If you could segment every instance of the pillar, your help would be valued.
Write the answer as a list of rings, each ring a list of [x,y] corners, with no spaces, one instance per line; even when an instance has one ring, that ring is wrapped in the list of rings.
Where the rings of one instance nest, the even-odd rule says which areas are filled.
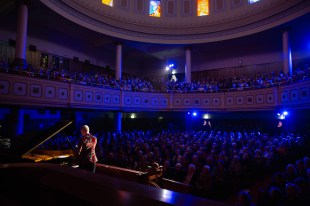
[[[191,83],[191,50],[190,48],[186,48],[186,56],[185,71],[185,79],[186,83]]]
[[[116,48],[116,74],[115,79],[117,80],[121,80],[122,76],[121,77],[122,73],[122,45],[121,43],[117,43]]]
[[[20,68],[25,68],[27,64],[26,61],[26,51],[27,37],[28,17],[28,7],[25,1],[19,1],[18,10],[17,28],[16,39],[15,61],[15,65],[19,67]]]
[[[117,133],[121,132],[122,130],[122,113],[120,112],[115,112],[114,115],[114,128]]]
[[[283,47],[283,60],[284,72],[285,74],[289,73],[292,74],[292,63],[291,48],[289,36],[289,32],[288,31],[284,31],[282,35]]]

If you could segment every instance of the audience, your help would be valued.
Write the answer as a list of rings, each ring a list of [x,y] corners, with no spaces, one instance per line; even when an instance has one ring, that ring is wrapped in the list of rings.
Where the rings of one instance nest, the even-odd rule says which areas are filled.
[[[191,189],[192,193],[199,196],[222,200],[230,194],[240,191],[266,175],[273,173],[272,179],[269,185],[259,198],[257,205],[304,205],[309,202],[310,180],[310,161],[307,156],[301,159],[294,160],[295,164],[291,163],[295,151],[303,150],[306,146],[304,137],[292,133],[276,135],[272,135],[258,131],[228,131],[221,130],[199,131],[142,131],[137,130],[118,133],[108,132],[99,132],[94,135],[98,138],[97,151],[99,162],[110,165],[146,172],[155,164],[163,165],[162,177],[188,185]],[[293,83],[297,81],[309,79],[310,75],[310,67],[306,65],[304,69],[297,68],[292,74],[284,74],[280,72],[260,73],[252,77],[245,76],[229,78],[200,80],[189,83],[182,81],[160,81],[159,91],[169,92],[216,92],[263,88]],[[88,72],[82,73],[61,71],[54,69],[36,69],[30,66],[23,72],[11,69],[4,63],[0,61],[0,68],[6,72],[15,73],[38,78],[69,82],[91,86],[114,88],[124,90],[146,92],[154,92],[158,91],[151,82],[143,77],[124,74],[121,80],[115,80],[113,73],[105,72]],[[40,149],[52,149],[57,150],[74,149],[78,142],[79,137],[73,135],[65,137],[58,133],[57,138],[50,139]],[[238,205],[254,205],[252,198],[248,191],[239,192]],[[283,162],[287,167],[282,171],[276,171]],[[285,159],[289,155],[291,155],[289,159]]]
[[[164,78],[152,82],[142,76],[137,76],[123,73],[120,80],[115,80],[115,73],[109,70],[109,71],[104,70],[100,72],[95,72],[91,71],[85,72],[69,72],[63,69],[62,70],[53,68],[34,68],[30,65],[22,71],[17,68],[12,68],[7,64],[3,62],[0,62],[0,69],[7,72],[19,74],[31,77],[42,78],[53,80],[62,81],[91,86],[110,88],[132,91],[147,92],[177,92],[181,93],[194,92],[228,92],[249,89],[255,89],[272,87],[293,83],[297,81],[309,79],[310,77],[310,66],[307,64],[302,68],[295,69],[292,74],[285,74],[282,72],[268,72],[263,73],[259,72],[252,76],[243,75],[236,77],[222,77],[217,79],[213,78],[203,78],[199,80],[193,80],[190,84],[181,79],[180,80],[172,79],[168,81]]]
[[[302,160],[298,159],[295,164],[290,164],[292,163],[287,164],[286,169],[282,171],[276,171],[273,175],[273,177],[268,187],[265,191],[263,189],[259,197],[257,205],[260,206],[269,206],[274,205],[279,206],[304,205],[308,205],[310,200],[310,183],[304,173],[299,173],[296,171],[296,167],[305,168],[306,166]],[[307,155],[304,159],[308,159]]]
[[[226,132],[221,130],[203,131],[141,131],[137,130],[119,133],[107,132],[101,132],[94,134],[98,139],[97,149],[102,152],[97,155],[101,163],[141,171],[148,171],[149,167],[156,163],[163,166],[163,177],[182,183],[189,185],[193,194],[214,199],[221,200],[225,199],[229,195],[237,192],[244,188],[249,188],[254,182],[263,178],[280,167],[281,160],[288,157],[281,153],[284,146],[290,154],[294,154],[295,150],[303,151],[306,146],[303,137],[292,133],[276,135],[272,135],[255,131],[236,131]],[[280,202],[292,202],[297,198],[296,193],[303,191],[302,198],[307,198],[304,192],[309,192],[309,159],[306,157],[296,161],[296,165],[288,164],[287,169],[283,172],[274,174],[269,188],[267,188],[268,193],[263,201]],[[58,138],[51,139],[44,144],[41,148],[48,149],[68,149],[71,144],[63,137],[59,134]],[[67,138],[76,145],[78,137],[70,136]],[[279,198],[287,194],[288,201]],[[290,185],[286,187],[287,182],[296,185],[294,186]],[[291,159],[295,155],[290,155]],[[304,178],[296,180],[299,177]]]
[[[285,74],[281,72],[258,73],[252,76],[248,76],[242,75],[238,77],[221,77],[221,79],[214,79],[206,78],[208,79],[195,80],[190,83],[186,83],[184,80],[180,80],[176,81],[173,79],[169,81],[162,80],[158,82],[161,90],[168,92],[176,92],[180,93],[193,92],[228,92],[249,89],[254,89],[265,88],[283,85],[292,83],[301,80],[305,80],[310,78],[310,68],[307,64],[303,69],[298,68],[291,74]]]

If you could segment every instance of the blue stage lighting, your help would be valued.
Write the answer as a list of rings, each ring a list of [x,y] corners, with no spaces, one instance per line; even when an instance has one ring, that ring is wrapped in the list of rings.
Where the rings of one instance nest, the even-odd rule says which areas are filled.
[[[289,112],[285,111],[284,110],[283,115],[287,116],[289,114],[287,113]]]
[[[193,112],[193,116],[197,116],[197,113],[195,112]]]

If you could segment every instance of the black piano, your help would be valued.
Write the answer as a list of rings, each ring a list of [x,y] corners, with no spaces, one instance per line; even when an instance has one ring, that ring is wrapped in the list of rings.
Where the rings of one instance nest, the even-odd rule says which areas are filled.
[[[65,158],[69,159],[73,157],[73,148],[68,149],[64,150],[49,150],[39,149],[39,147],[47,141],[52,138],[57,134],[61,132],[70,125],[73,123],[69,120],[61,120],[56,123],[49,128],[36,131],[31,131],[18,136],[13,139],[10,147],[6,149],[2,149],[0,155],[0,163],[13,162],[57,162],[62,163]]]
[[[181,205],[187,205],[196,206],[200,205],[211,206],[227,206],[227,204],[198,197],[188,194],[165,189],[157,188],[153,186],[147,185],[148,174],[137,171],[100,164],[97,164],[96,174],[78,168],[74,168],[69,164],[63,164],[62,161],[68,162],[65,157],[70,158],[73,154],[73,150],[61,151],[55,151],[39,150],[39,146],[72,124],[72,121],[60,121],[48,129],[29,134],[25,134],[16,139],[12,148],[1,155],[0,170],[0,205],[105,205],[117,206],[119,205],[134,206]]]

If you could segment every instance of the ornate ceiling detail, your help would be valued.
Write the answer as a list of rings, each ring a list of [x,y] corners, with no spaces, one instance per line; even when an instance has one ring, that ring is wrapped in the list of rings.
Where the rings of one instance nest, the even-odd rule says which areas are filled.
[[[224,40],[243,36],[263,31],[282,24],[292,20],[310,12],[310,4],[308,0],[262,0],[256,4],[250,5],[245,3],[237,7],[233,7],[226,5],[225,10],[221,12],[215,10],[208,16],[201,17],[193,16],[185,16],[179,13],[174,16],[163,16],[159,18],[150,17],[145,13],[136,11],[134,1],[128,1],[130,5],[126,9],[122,8],[118,5],[111,7],[101,4],[101,0],[40,0],[47,6],[56,12],[72,21],[85,27],[104,34],[124,39],[145,42],[156,43],[179,44],[184,44],[203,43]],[[176,2],[181,4],[181,0]],[[143,9],[148,11],[148,8]],[[179,12],[176,8],[176,12]]]

